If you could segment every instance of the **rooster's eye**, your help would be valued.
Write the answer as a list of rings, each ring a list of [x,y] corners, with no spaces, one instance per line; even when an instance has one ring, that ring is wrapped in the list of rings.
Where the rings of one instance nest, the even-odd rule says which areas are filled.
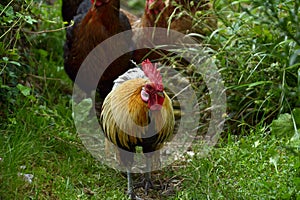
[[[144,102],[148,102],[149,98],[149,94],[144,90],[144,87],[141,91],[141,97]]]
[[[161,97],[165,97],[164,93],[162,92],[157,92],[157,94]]]

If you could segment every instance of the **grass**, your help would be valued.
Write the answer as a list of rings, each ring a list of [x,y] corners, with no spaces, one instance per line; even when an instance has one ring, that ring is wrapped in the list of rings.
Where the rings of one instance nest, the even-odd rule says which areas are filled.
[[[183,185],[184,189],[178,193],[178,199],[299,199],[299,157],[298,157],[285,148],[286,144],[285,138],[276,138],[271,136],[264,130],[257,130],[252,131],[251,135],[242,137],[235,141],[231,137],[231,141],[221,142],[221,146],[213,149],[208,157],[202,158],[198,156],[193,157],[187,165],[182,166],[183,170],[179,170],[179,174],[185,178]]]
[[[212,36],[205,38],[209,44],[216,48],[215,53],[227,90],[229,119],[223,137],[207,156],[203,157],[197,139],[192,147],[194,154],[186,154],[184,158],[175,162],[161,171],[155,172],[154,180],[161,180],[168,184],[167,189],[163,193],[151,191],[147,199],[300,199],[300,175],[299,132],[300,120],[299,101],[300,87],[299,58],[296,50],[300,48],[297,39],[289,38],[290,32],[297,36],[294,27],[296,18],[292,18],[293,12],[288,12],[290,1],[282,1],[278,8],[283,9],[273,15],[267,14],[276,8],[276,2],[262,6],[256,0],[252,5],[254,10],[243,10],[241,5],[248,1],[215,1],[220,27]],[[64,32],[60,31],[35,34],[25,32],[21,34],[21,30],[34,31],[55,30],[64,26],[60,21],[60,0],[55,5],[35,4],[33,0],[30,12],[23,7],[19,7],[21,15],[16,15],[10,10],[4,12],[6,16],[0,23],[4,28],[18,19],[17,23],[9,34],[3,35],[3,42],[0,42],[0,52],[4,54],[1,64],[0,95],[0,121],[1,125],[0,136],[0,200],[17,199],[127,199],[126,193],[127,181],[123,173],[110,168],[97,160],[86,150],[76,132],[73,119],[70,97],[72,89],[71,82],[63,70],[62,49]],[[272,20],[276,22],[277,14],[284,19],[278,24],[272,24],[272,29],[268,28]],[[286,28],[285,22],[292,25],[281,32],[280,27]],[[141,3],[133,0],[128,6]],[[299,9],[295,3],[294,9]],[[137,174],[134,180],[139,180]],[[36,23],[29,19],[36,19]]]
[[[68,95],[60,92],[64,85],[57,86],[52,80],[45,80],[49,86],[46,93],[53,94],[52,98],[46,100],[42,98],[38,100],[32,93],[25,96],[20,92],[18,97],[23,106],[10,115],[8,119],[9,121],[2,130],[0,135],[1,147],[0,177],[1,181],[0,192],[1,199],[22,199],[26,198],[33,199],[79,199],[89,198],[89,190],[91,194],[96,193],[98,198],[109,193],[116,199],[124,194],[122,189],[116,190],[116,186],[121,187],[121,182],[126,186],[126,181],[120,174],[96,161],[83,146],[76,134],[71,114],[70,99]],[[32,183],[24,179],[24,174],[29,174],[33,175]],[[111,190],[107,192],[107,188],[115,188],[115,190]],[[51,87],[52,84],[57,87]]]
[[[102,164],[91,156],[80,142],[73,127],[70,107],[58,107],[53,105],[37,108],[25,103],[24,108],[15,113],[15,119],[8,123],[6,129],[1,131],[1,160],[0,165],[1,175],[0,198],[6,199],[125,199],[126,179],[122,174]],[[177,186],[174,194],[161,197],[164,199],[300,199],[299,189],[300,185],[300,161],[299,157],[286,148],[289,137],[273,137],[263,126],[251,131],[250,135],[237,137],[229,135],[227,140],[221,141],[218,147],[212,149],[207,157],[202,157],[198,154],[191,156],[187,155],[185,160],[177,161],[170,167],[165,169],[161,178],[165,180],[172,177],[182,184]],[[28,182],[20,173],[33,175],[32,183]],[[63,103],[68,104],[68,98],[65,98]],[[196,144],[193,152],[198,152]],[[53,114],[53,109],[58,111]]]

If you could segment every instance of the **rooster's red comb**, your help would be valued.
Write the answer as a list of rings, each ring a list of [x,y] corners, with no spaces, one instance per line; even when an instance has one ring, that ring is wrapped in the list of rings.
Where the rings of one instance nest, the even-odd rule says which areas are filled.
[[[151,61],[148,59],[146,59],[146,60],[142,62],[142,68],[145,74],[149,79],[152,83],[154,83],[157,90],[162,91],[163,89],[162,77],[158,69],[157,68],[158,63],[152,64]]]

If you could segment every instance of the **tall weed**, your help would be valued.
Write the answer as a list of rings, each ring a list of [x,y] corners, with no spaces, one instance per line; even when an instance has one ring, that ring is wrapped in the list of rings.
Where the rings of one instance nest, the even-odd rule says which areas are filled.
[[[218,47],[215,53],[224,80],[227,87],[228,108],[229,124],[235,124],[231,129],[240,130],[233,127],[251,126],[260,123],[269,123],[281,113],[290,112],[292,108],[300,106],[300,91],[299,72],[300,58],[299,54],[300,50],[300,34],[299,21],[300,13],[298,1],[279,0],[255,1],[245,1],[217,0],[214,3],[215,14],[218,16],[219,24],[219,29],[209,38],[209,42],[214,46]]]

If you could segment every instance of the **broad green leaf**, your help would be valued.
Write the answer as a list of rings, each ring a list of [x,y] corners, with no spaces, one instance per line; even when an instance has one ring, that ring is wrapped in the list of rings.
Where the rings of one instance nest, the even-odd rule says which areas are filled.
[[[9,61],[9,63],[19,66],[20,66],[22,65],[18,62],[14,61]]]
[[[91,104],[93,103],[91,98],[89,98],[81,101],[81,102],[77,104],[74,101],[73,110],[74,108],[73,113],[74,120],[78,122],[82,122],[86,121],[89,115],[91,109],[93,105]]]
[[[2,59],[4,62],[8,62],[9,60],[9,58],[7,57],[2,57]]]
[[[26,22],[32,25],[32,24],[37,22],[38,21],[32,18],[32,17],[28,15],[29,16],[25,16],[24,18]]]
[[[300,108],[296,108],[292,111],[295,122],[298,129],[300,129]]]
[[[290,114],[287,113],[279,115],[278,119],[272,121],[271,127],[272,133],[278,136],[289,135],[294,135],[294,129],[292,121],[292,118]]]
[[[30,95],[31,88],[25,86],[20,84],[18,84],[17,87],[23,95],[27,97],[28,96]]]

